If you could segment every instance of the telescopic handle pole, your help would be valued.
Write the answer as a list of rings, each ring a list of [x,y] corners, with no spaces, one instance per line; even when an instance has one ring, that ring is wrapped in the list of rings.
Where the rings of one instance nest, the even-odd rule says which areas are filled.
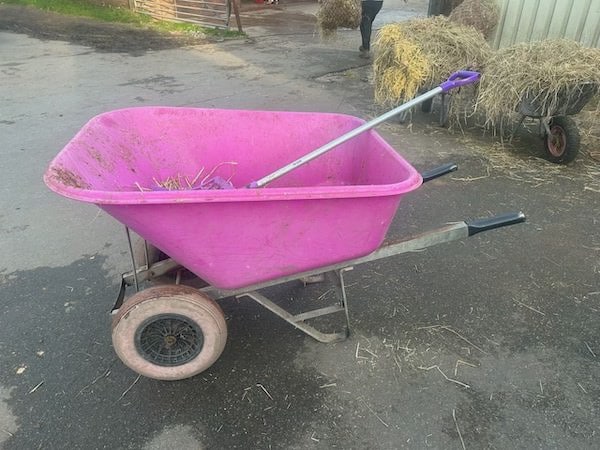
[[[466,71],[460,71],[455,73],[439,86],[403,104],[343,135],[285,166],[258,180],[251,183],[246,187],[251,188],[260,188],[329,151],[347,141],[371,129],[397,115],[441,93],[445,93],[455,88],[477,82],[481,74],[476,72]]]

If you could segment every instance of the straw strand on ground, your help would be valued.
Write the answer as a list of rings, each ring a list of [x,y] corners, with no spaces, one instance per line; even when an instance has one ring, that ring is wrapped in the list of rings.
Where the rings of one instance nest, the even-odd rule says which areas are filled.
[[[463,439],[462,434],[458,425],[458,423],[456,417],[456,411],[454,408],[452,411],[453,418],[457,432],[461,442],[463,450],[466,450],[466,447]]]
[[[448,377],[440,368],[438,365],[435,365],[430,367],[426,367],[420,366],[419,369],[427,371],[429,371],[433,369],[437,369],[447,381],[449,381],[464,387],[466,388],[470,388],[470,385]]]

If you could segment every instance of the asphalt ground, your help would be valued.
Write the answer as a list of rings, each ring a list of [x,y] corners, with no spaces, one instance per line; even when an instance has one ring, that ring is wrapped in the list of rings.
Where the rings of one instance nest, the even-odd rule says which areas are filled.
[[[415,112],[411,124],[389,123],[378,128],[383,137],[421,171],[449,161],[459,164],[459,171],[431,182],[403,199],[388,235],[393,238],[406,237],[456,221],[522,210],[528,222],[358,267],[347,274],[352,333],[346,342],[319,344],[250,300],[227,299],[221,302],[230,332],[224,354],[210,369],[191,379],[169,383],[140,377],[118,361],[112,348],[109,316],[122,272],[129,270],[127,247],[122,225],[93,206],[61,198],[44,187],[42,176],[50,161],[90,118],[102,112],[128,106],[156,105],[336,112],[369,118],[383,111],[373,104],[370,65],[358,57],[358,32],[341,32],[336,40],[322,43],[314,30],[313,5],[294,4],[244,11],[249,39],[220,42],[141,36],[123,40],[117,27],[0,4],[1,137],[0,260],[0,447],[8,449],[319,448],[493,448],[590,449],[599,447],[600,259],[598,162],[589,156],[591,148],[568,167],[545,162],[539,139],[532,132],[520,135],[513,146],[501,147],[497,138],[472,127],[462,132],[438,127],[434,116]],[[329,285],[303,286],[300,282],[269,289],[267,295],[293,312],[320,305],[331,298]],[[424,12],[412,2],[398,5],[398,14]],[[338,315],[317,325],[338,330],[342,320]],[[95,44],[91,35],[105,37]]]

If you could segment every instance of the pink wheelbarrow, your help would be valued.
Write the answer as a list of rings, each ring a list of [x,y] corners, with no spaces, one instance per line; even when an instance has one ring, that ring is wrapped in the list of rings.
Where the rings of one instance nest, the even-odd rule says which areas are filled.
[[[451,163],[421,175],[370,127],[402,111],[401,107],[368,123],[355,117],[337,114],[158,107],[114,110],[92,118],[53,160],[45,176],[46,185],[65,197],[95,204],[125,225],[134,269],[121,277],[121,288],[112,313],[112,335],[115,351],[125,364],[146,377],[173,381],[196,375],[214,364],[226,346],[227,330],[224,315],[216,300],[234,296],[251,298],[317,340],[327,343],[347,338],[350,328],[344,273],[356,265],[466,237],[478,232],[525,221],[523,213],[512,213],[488,219],[454,223],[412,238],[384,241],[402,197],[427,181],[456,169]],[[267,298],[260,290],[278,284],[322,279],[330,280],[338,297],[336,304],[294,315]],[[338,312],[346,317],[343,332],[324,333],[309,324],[311,319]],[[442,91],[433,90],[402,106],[408,108]],[[132,244],[130,229],[144,239]],[[215,179],[217,189],[198,188]],[[176,188],[170,188],[164,180],[179,180]],[[128,288],[136,292],[127,298]]]

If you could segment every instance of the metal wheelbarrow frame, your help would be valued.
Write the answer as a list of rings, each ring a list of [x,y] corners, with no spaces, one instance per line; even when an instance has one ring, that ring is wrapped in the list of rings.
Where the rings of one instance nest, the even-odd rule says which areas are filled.
[[[385,241],[381,247],[365,256],[231,290],[215,288],[196,277],[190,282],[203,287],[196,288],[181,286],[182,274],[186,269],[169,257],[159,261],[152,261],[148,245],[144,240],[145,263],[140,265],[136,257],[129,229],[126,230],[133,270],[122,275],[119,293],[111,313],[113,317],[113,342],[117,353],[126,365],[147,377],[166,380],[176,380],[193,376],[205,370],[217,360],[224,348],[227,336],[226,326],[223,313],[214,301],[234,297],[248,297],[304,333],[320,342],[329,343],[345,340],[350,334],[351,327],[345,278],[345,273],[362,264],[410,252],[419,251],[440,244],[472,236],[480,232],[524,222],[526,217],[520,211],[483,219],[456,222],[412,237]],[[194,300],[196,306],[209,311],[212,318],[208,323],[208,329],[197,330],[194,336],[205,333],[210,337],[212,329],[216,341],[201,358],[197,357],[170,365],[154,359],[154,347],[145,345],[141,342],[144,338],[138,328],[133,337],[137,347],[132,350],[132,336],[127,335],[121,338],[117,326],[122,319],[132,315],[143,314],[138,322],[146,326],[158,323],[169,325],[173,320],[185,321],[186,317],[177,312],[171,314],[167,311],[157,316],[155,311],[138,311],[138,305],[154,301],[161,307],[183,296]],[[325,280],[332,285],[336,300],[334,304],[299,313],[293,313],[280,306],[260,291],[266,288],[296,281],[309,282],[314,279]],[[312,325],[307,321],[336,313],[344,313],[344,322],[342,331],[323,332]],[[455,170],[456,165],[448,164],[422,174],[424,183]],[[141,283],[154,281],[172,283],[140,290]],[[125,301],[127,288],[134,288],[136,292]],[[182,288],[173,290],[174,285]],[[200,345],[207,344],[203,340]]]

